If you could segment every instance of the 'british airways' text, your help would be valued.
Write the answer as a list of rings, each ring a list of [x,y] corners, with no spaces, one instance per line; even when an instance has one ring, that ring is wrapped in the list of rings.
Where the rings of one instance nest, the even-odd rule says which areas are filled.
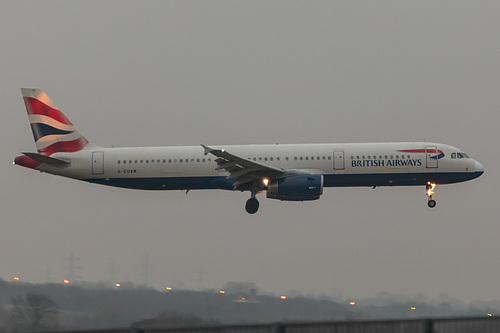
[[[399,167],[422,166],[422,159],[407,159],[401,160],[351,160],[351,167],[383,167],[387,166],[392,167]]]

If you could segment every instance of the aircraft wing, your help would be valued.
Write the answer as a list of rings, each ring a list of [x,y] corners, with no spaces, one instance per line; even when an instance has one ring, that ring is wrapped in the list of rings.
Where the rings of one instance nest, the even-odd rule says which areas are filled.
[[[283,169],[256,162],[252,160],[243,158],[232,154],[223,149],[213,149],[202,144],[205,151],[205,155],[210,153],[218,158],[214,161],[217,163],[217,170],[225,170],[231,174],[226,179],[234,179],[233,188],[235,189],[244,184],[256,180],[261,180],[264,178],[275,178],[279,176],[285,175],[285,170]]]

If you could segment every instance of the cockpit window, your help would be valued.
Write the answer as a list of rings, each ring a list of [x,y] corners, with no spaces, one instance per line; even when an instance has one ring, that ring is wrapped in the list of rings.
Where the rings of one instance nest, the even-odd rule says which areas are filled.
[[[466,154],[462,152],[455,152],[457,153],[452,153],[451,156],[452,159],[458,158],[459,159],[464,158],[468,158],[470,157]]]

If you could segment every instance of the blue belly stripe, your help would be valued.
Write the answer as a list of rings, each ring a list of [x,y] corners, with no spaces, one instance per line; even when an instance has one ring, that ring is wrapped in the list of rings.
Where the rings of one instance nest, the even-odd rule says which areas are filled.
[[[429,182],[440,184],[448,184],[461,182],[471,180],[480,176],[483,172],[462,172],[458,173],[438,172],[433,173],[393,173],[371,174],[328,174],[324,175],[324,187],[341,187],[382,186],[412,186],[425,185]],[[224,176],[215,176],[213,177],[150,177],[144,178],[140,177],[132,178],[98,178],[80,179],[88,182],[117,187],[134,189],[149,190],[175,190],[218,189],[233,190],[233,180],[229,180]],[[250,190],[249,187],[241,190]]]

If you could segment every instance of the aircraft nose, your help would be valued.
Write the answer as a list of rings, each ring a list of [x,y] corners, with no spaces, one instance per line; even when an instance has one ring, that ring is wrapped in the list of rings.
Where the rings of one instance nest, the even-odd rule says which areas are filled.
[[[484,166],[480,163],[476,161],[475,162],[475,172],[477,173],[481,173],[481,175],[484,171]]]

